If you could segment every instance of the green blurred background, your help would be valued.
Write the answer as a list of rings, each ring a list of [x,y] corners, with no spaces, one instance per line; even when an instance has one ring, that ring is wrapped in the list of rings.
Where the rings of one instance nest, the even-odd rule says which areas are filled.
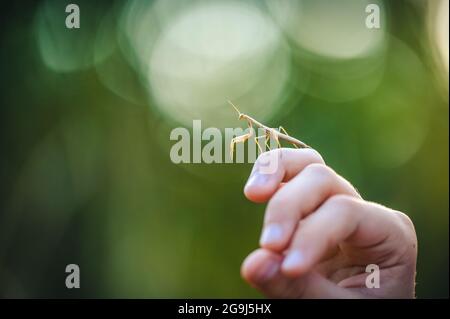
[[[239,276],[240,263],[257,245],[265,205],[249,203],[241,193],[252,164],[173,164],[170,160],[170,130],[180,126],[189,127],[194,119],[201,119],[204,126],[235,127],[242,125],[225,101],[231,98],[243,111],[274,127],[280,125],[321,152],[328,164],[354,184],[365,198],[405,212],[414,220],[419,242],[417,290],[418,298],[449,297],[448,197],[449,137],[448,90],[448,1],[384,1],[180,1],[74,1],[81,10],[81,29],[66,29],[65,24],[67,1],[16,1],[1,5],[0,98],[0,297],[260,297],[259,293],[247,286]],[[72,262],[81,267],[81,289],[65,289],[65,267]],[[367,29],[365,6],[374,2],[380,7],[381,29]]]

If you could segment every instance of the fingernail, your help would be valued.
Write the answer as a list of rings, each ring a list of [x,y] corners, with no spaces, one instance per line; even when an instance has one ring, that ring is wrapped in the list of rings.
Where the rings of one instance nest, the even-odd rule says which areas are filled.
[[[288,271],[297,269],[303,265],[305,260],[303,255],[301,252],[297,250],[292,250],[287,256],[284,260],[282,266],[284,270],[288,270]]]
[[[274,277],[277,273],[279,270],[279,263],[278,263],[274,261],[269,261],[260,271],[258,275],[258,281],[260,282],[264,282],[268,281]]]
[[[266,183],[268,179],[269,176],[266,174],[261,174],[257,172],[254,172],[250,177],[246,184],[245,188],[262,185]]]
[[[264,229],[260,239],[260,245],[263,246],[271,245],[279,243],[283,238],[283,231],[281,226],[277,224],[270,224],[264,227]]]

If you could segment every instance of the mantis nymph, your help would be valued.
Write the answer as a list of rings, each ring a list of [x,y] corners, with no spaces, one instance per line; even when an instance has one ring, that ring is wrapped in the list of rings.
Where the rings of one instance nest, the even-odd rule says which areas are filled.
[[[230,146],[230,152],[231,158],[233,157],[234,147],[236,143],[242,143],[253,137],[258,148],[262,154],[263,150],[257,139],[264,137],[265,139],[265,146],[270,147],[268,143],[272,137],[277,143],[278,147],[282,147],[279,140],[281,139],[286,141],[293,145],[296,148],[309,148],[311,147],[299,140],[288,135],[284,128],[281,125],[278,129],[271,128],[259,122],[248,115],[240,112],[236,106],[230,101],[227,102],[235,109],[238,114],[238,118],[239,120],[243,119],[247,121],[249,132],[243,135],[234,137],[231,141]],[[253,125],[264,130],[264,135],[258,136],[253,136],[254,134]]]

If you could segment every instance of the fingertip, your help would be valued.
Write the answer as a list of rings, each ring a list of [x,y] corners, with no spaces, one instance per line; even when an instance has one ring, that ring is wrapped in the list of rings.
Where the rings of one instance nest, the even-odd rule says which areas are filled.
[[[263,252],[262,249],[257,249],[248,255],[245,259],[241,266],[241,275],[246,281],[251,282],[257,269],[259,266],[263,261],[265,257]]]
[[[244,186],[244,194],[246,198],[253,202],[258,203],[262,203],[266,202],[270,199],[271,195],[271,192],[263,187],[257,187],[249,185]]]
[[[269,223],[264,226],[260,239],[259,243],[261,247],[267,249],[271,251],[282,251],[285,247],[289,239],[288,237],[289,231],[286,226],[281,224],[275,223]]]
[[[268,281],[275,276],[279,272],[281,260],[279,256],[264,249],[258,249],[250,254],[244,261],[241,267],[241,275],[246,281],[255,286],[259,286]]]
[[[297,277],[307,272],[308,270],[308,264],[307,259],[301,251],[297,250],[293,250],[287,254],[282,263],[281,268],[282,273],[289,277]]]
[[[246,184],[244,188],[244,193],[247,198],[252,201],[258,203],[262,203],[267,202],[278,188],[278,183],[276,179],[269,174],[261,174],[256,172],[251,175]]]

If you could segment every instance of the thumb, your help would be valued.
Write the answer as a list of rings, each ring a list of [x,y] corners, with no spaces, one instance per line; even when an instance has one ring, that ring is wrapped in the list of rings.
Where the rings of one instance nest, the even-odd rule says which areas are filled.
[[[260,291],[266,296],[272,298],[287,298],[291,299],[298,298],[304,298],[308,299],[319,298],[357,298],[358,294],[345,288],[337,286],[335,283],[327,279],[317,272],[310,272],[301,276],[293,278],[285,275],[281,272],[281,266],[284,256],[265,249],[258,249],[250,254],[243,263],[241,270],[242,277],[251,285]]]

